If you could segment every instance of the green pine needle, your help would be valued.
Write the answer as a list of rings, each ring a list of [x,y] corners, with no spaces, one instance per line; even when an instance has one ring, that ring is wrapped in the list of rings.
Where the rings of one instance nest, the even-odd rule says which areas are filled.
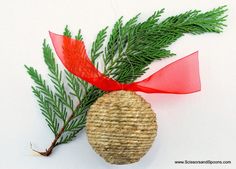
[[[96,64],[95,61],[103,52],[104,51],[100,50],[102,47],[106,37],[106,34],[108,27],[107,27],[103,29],[97,34],[96,40],[93,42],[91,51],[91,55],[90,55],[92,63],[95,64]]]
[[[68,26],[67,24],[64,30],[63,35],[71,38],[72,37],[72,33],[70,31],[68,27]]]

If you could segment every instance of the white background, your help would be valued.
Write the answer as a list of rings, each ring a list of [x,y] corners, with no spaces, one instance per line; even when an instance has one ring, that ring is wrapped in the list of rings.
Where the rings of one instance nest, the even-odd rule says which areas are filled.
[[[0,1],[0,73],[1,77],[0,92],[0,169],[101,169],[110,168],[131,169],[200,168],[236,168],[236,49],[235,45],[236,25],[236,4],[234,0],[200,0],[196,1],[182,0],[99,0],[95,1],[89,0],[59,0],[55,1],[43,0],[38,1],[28,0],[19,1],[15,0]],[[35,66],[43,75],[47,74],[46,67],[43,61],[41,46],[44,38],[49,41],[48,30],[61,34],[65,25],[69,25],[73,33],[77,32],[78,28],[81,28],[88,51],[97,33],[104,26],[112,26],[117,18],[123,15],[126,20],[140,12],[142,13],[141,20],[143,20],[152,14],[156,9],[167,8],[162,18],[196,8],[205,11],[224,4],[228,5],[229,10],[228,15],[227,26],[222,34],[206,34],[199,36],[187,35],[176,42],[170,48],[177,56],[151,65],[151,69],[148,74],[175,60],[193,52],[199,50],[202,91],[198,93],[187,95],[165,95],[155,94],[151,95],[140,93],[151,104],[158,117],[158,136],[152,148],[140,162],[131,165],[119,166],[108,164],[93,151],[87,141],[86,133],[82,131],[75,140],[68,144],[56,148],[50,157],[40,157],[33,154],[30,148],[30,142],[34,148],[40,150],[47,148],[53,137],[45,122],[30,88],[32,81],[26,73],[23,64]],[[177,160],[231,160],[232,164],[228,165],[207,165],[173,164]]]

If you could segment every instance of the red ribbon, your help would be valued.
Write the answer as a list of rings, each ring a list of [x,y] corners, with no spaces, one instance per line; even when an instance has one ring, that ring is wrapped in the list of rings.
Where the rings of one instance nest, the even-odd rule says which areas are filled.
[[[64,65],[70,72],[76,76],[105,91],[124,90],[135,91],[139,91],[147,93],[163,93],[182,94],[186,94],[196,92],[201,90],[201,87],[199,73],[198,52],[193,53],[166,66],[142,81],[130,83],[131,84],[122,84],[106,76],[97,70],[97,69],[92,63],[86,53],[85,46],[82,40],[77,40],[50,32],[50,36],[54,47],[57,54]]]

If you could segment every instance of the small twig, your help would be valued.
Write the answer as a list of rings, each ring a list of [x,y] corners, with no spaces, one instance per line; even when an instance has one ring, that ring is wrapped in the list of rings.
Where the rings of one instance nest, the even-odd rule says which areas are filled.
[[[56,136],[51,144],[49,148],[42,152],[32,149],[34,152],[38,153],[43,156],[48,156],[52,153],[53,149],[57,146],[57,142],[59,138],[60,138],[64,131],[67,125],[74,117],[74,113],[72,113],[69,117],[67,121],[61,129],[60,131]]]

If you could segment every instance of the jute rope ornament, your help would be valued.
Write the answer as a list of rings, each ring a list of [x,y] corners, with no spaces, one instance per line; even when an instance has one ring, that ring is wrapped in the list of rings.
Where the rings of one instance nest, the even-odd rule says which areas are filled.
[[[147,93],[161,93],[184,94],[200,91],[201,87],[200,82],[198,60],[198,51],[174,62],[161,69],[142,81],[135,82],[128,84],[120,83],[113,79],[108,77],[97,69],[90,60],[86,53],[83,41],[73,39],[68,37],[50,33],[51,38],[55,49],[62,62],[69,71],[76,76],[90,83],[100,90],[107,92],[107,93],[100,97],[88,107],[88,111],[86,121],[86,129],[89,143],[96,152],[108,162],[114,164],[127,164],[136,162],[147,153],[153,142],[157,133],[156,115],[152,110],[150,104],[146,102],[143,98],[136,94],[135,91],[139,91]]]
[[[98,99],[90,108],[87,115],[86,131],[87,131],[88,140],[90,144],[96,152],[108,162],[114,164],[127,164],[137,162],[142,157],[143,157],[150,148],[155,138],[157,133],[157,129],[156,116],[152,110],[149,103],[148,103],[141,97],[134,92],[126,91],[114,91],[104,95]]]

